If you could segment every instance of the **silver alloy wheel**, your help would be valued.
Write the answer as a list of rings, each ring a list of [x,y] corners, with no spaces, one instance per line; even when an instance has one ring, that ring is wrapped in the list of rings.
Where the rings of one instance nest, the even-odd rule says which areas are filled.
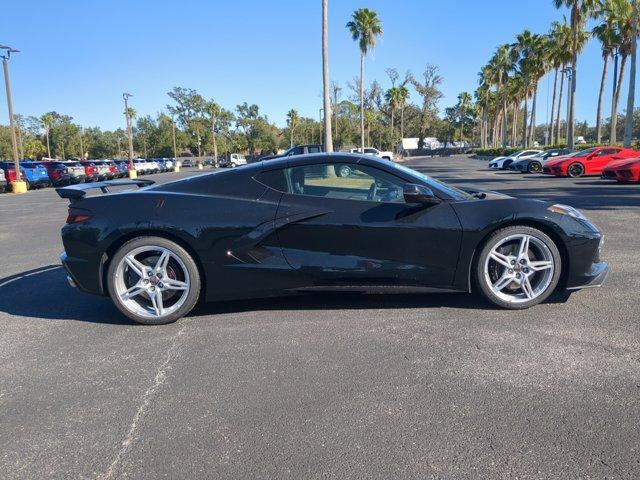
[[[515,304],[528,302],[537,298],[548,290],[554,276],[555,264],[551,251],[544,241],[534,236],[526,234],[515,234],[502,239],[492,247],[484,265],[484,279],[487,285],[497,297],[508,303]]]
[[[173,252],[165,247],[153,246],[142,246],[134,249],[125,255],[119,263],[115,271],[114,286],[119,300],[124,307],[132,313],[146,318],[155,319],[161,318],[171,314],[180,308],[186,301],[190,291],[190,278],[187,268],[182,260]]]
[[[340,176],[342,177],[346,177],[350,176],[351,172],[351,168],[347,165],[343,165],[339,167]]]

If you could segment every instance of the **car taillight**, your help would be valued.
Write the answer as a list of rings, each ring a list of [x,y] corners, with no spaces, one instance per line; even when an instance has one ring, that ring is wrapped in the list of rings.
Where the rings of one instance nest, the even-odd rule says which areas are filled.
[[[71,224],[83,222],[88,220],[92,217],[90,215],[78,213],[71,210],[71,209],[68,211],[68,215],[66,221],[67,224]]]

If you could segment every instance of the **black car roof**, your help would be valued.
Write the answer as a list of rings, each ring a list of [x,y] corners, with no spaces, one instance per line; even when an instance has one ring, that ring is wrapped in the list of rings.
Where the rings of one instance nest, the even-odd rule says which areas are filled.
[[[350,163],[357,163],[364,158],[368,160],[367,156],[357,153],[336,152],[332,153],[327,153],[322,152],[318,153],[313,153],[268,159],[251,164],[267,170],[282,168],[289,166],[303,165],[313,163],[327,163],[339,161]]]

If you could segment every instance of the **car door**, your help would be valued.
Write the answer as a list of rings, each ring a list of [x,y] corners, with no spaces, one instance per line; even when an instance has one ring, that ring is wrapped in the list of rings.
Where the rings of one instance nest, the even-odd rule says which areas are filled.
[[[606,165],[612,160],[612,156],[618,153],[622,149],[616,148],[605,148],[596,152],[591,156],[587,159],[585,171],[586,174],[598,175],[601,174]]]
[[[403,187],[408,181],[382,169],[356,162],[347,162],[352,172],[347,176],[336,175],[345,162],[313,164],[297,164],[282,170],[287,186],[279,204],[276,221],[279,242],[284,256],[290,265],[316,285],[331,285],[342,284],[448,286],[453,281],[461,239],[461,226],[449,203],[426,206],[404,203]]]

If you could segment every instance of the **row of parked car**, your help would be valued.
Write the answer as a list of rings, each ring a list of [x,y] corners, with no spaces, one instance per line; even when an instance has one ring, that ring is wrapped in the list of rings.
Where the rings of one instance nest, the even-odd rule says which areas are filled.
[[[27,185],[27,189],[34,189],[52,186],[58,186],[122,178],[128,176],[128,172],[132,168],[128,160],[96,160],[68,161],[45,159],[41,161],[31,161],[25,160],[19,162],[21,177]],[[174,159],[161,159],[133,159],[133,167],[139,175],[143,175],[170,171],[181,162]],[[0,192],[4,192],[9,184],[16,180],[15,166],[14,162],[0,161]]]
[[[640,182],[640,152],[627,148],[612,146],[600,146],[577,151],[568,149],[534,150],[521,150],[510,155],[495,158],[489,162],[488,167],[493,170],[510,170],[525,173],[540,173],[562,177],[574,178],[584,176],[599,176],[605,179],[617,181],[621,183]]]

